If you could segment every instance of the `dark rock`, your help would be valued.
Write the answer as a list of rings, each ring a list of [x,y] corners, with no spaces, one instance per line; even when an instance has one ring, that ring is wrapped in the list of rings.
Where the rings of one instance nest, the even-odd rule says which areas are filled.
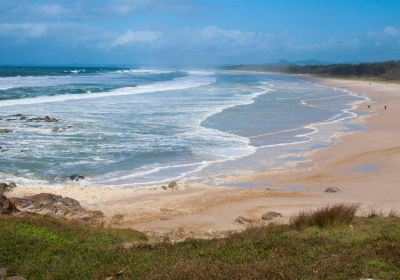
[[[27,117],[26,116],[22,116],[18,119],[21,120],[27,120]]]
[[[14,182],[7,183],[3,182],[0,182],[0,194],[4,194],[4,192],[8,192],[12,190],[17,187],[16,183]]]
[[[26,120],[29,121],[37,121],[52,122],[58,122],[58,119],[57,119],[53,117],[46,116],[44,117],[36,117],[28,119]]]
[[[45,122],[57,122],[58,120],[59,119],[48,117],[50,116],[46,116],[43,118]]]
[[[172,181],[168,184],[168,188],[176,188],[178,185],[176,181]]]
[[[77,181],[85,179],[85,177],[81,175],[74,174],[74,175],[69,176],[70,180],[75,181]]]
[[[62,196],[49,193],[41,193],[39,194],[22,198],[12,198],[13,202],[18,206],[22,208],[38,209],[42,209],[42,210],[46,209],[50,211],[55,213],[60,212],[64,213],[72,210],[77,211],[84,210],[80,204],[77,200],[67,197],[62,197]]]
[[[7,129],[0,129],[0,133],[11,133],[12,131],[13,130]]]
[[[13,202],[2,194],[0,194],[0,215],[6,214],[10,214],[15,213],[19,211]]]
[[[340,191],[340,189],[336,187],[330,187],[326,189],[325,188],[325,192],[331,193],[335,193]]]
[[[256,220],[247,218],[240,216],[238,216],[235,220],[236,223],[245,224],[250,224],[256,222],[254,221]]]
[[[12,198],[10,199],[13,203],[23,211],[32,212],[30,213],[46,214],[56,216],[60,216],[68,218],[72,218],[81,221],[85,222],[98,224],[102,222],[104,215],[101,211],[93,211],[87,210],[81,206],[77,200],[67,197],[62,197],[62,196],[49,193],[41,193],[36,195],[19,198]]]
[[[277,212],[269,211],[271,212],[268,212],[264,214],[263,214],[261,218],[264,220],[271,220],[277,217],[282,217],[282,214]]]

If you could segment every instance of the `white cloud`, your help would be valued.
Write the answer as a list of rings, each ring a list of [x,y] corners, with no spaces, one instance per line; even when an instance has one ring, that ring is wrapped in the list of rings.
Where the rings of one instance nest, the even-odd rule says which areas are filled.
[[[390,36],[395,37],[400,36],[400,30],[394,27],[390,26],[386,27],[383,31],[384,34]]]
[[[121,35],[117,36],[114,40],[110,45],[110,47],[116,47],[125,45],[129,44],[140,43],[151,43],[161,38],[162,34],[161,32],[145,31],[137,31],[127,30],[126,32]]]
[[[57,17],[61,16],[64,12],[66,12],[64,8],[62,6],[54,4],[50,4],[46,5],[43,5],[39,6],[36,8],[36,12],[42,16],[47,17]]]
[[[9,35],[15,37],[36,38],[40,38],[45,36],[48,31],[49,27],[47,24],[37,23],[24,23],[20,24],[8,23],[4,23],[0,24],[0,34],[5,35]]]

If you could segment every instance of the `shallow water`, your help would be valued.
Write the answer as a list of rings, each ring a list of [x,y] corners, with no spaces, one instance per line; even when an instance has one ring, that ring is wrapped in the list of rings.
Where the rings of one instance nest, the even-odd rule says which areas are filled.
[[[61,184],[72,174],[86,175],[85,184],[122,186],[154,184],[176,179],[191,181],[200,181],[215,185],[220,184],[226,176],[256,169],[260,170],[282,168],[295,161],[292,154],[332,143],[332,136],[339,131],[353,129],[351,120],[357,116],[354,112],[354,103],[362,99],[344,90],[326,87],[302,79],[280,75],[210,71],[196,71],[161,69],[72,69],[54,71],[47,73],[41,68],[38,75],[22,75],[0,77],[0,128],[8,128],[14,132],[0,134],[0,180],[15,180],[20,183]],[[28,118],[48,115],[60,120],[53,123],[27,121],[14,114],[22,114]]]

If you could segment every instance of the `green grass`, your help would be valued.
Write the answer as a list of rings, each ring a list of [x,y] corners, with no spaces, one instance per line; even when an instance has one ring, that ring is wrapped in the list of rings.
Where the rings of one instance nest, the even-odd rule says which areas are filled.
[[[190,240],[176,244],[163,243],[159,244],[146,243],[144,235],[130,230],[111,230],[87,227],[69,222],[56,220],[49,217],[37,215],[31,218],[0,217],[0,265],[7,266],[10,274],[20,274],[30,279],[103,279],[118,272],[123,271],[121,279],[356,279],[363,278],[386,279],[400,279],[400,217],[373,217],[353,218],[350,226],[343,223],[333,224],[327,227],[311,226],[302,226],[300,230],[290,226],[274,226],[251,229],[224,239],[206,240]],[[123,243],[132,243],[142,241],[129,249]]]
[[[297,215],[291,218],[290,223],[294,228],[300,229],[305,227],[316,226],[323,228],[324,227],[339,225],[349,225],[352,221],[358,208],[358,206],[354,204],[337,204],[329,206],[318,209],[314,211],[302,211]]]

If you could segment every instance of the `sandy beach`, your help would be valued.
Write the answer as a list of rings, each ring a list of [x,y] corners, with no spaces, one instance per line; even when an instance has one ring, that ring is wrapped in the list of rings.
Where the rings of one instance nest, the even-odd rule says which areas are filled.
[[[77,199],[83,206],[93,210],[101,210],[105,215],[105,224],[115,227],[129,227],[156,236],[168,236],[177,240],[192,237],[204,238],[224,235],[234,231],[239,231],[251,226],[263,225],[272,221],[261,220],[261,216],[268,211],[282,212],[283,217],[273,219],[272,222],[285,222],[294,213],[300,210],[314,208],[331,203],[348,202],[360,204],[361,212],[376,209],[387,211],[393,210],[400,211],[400,175],[397,170],[400,163],[400,127],[398,123],[400,112],[400,84],[370,81],[333,79],[317,79],[321,83],[328,86],[344,88],[363,96],[369,97],[371,101],[359,105],[358,111],[367,112],[357,119],[366,129],[362,131],[339,134],[332,147],[317,150],[301,155],[308,160],[289,170],[278,172],[264,172],[252,173],[233,179],[243,185],[256,183],[264,187],[250,189],[235,187],[211,187],[200,185],[191,185],[179,184],[177,188],[164,190],[161,186],[140,190],[132,188],[117,189],[113,188],[95,188],[85,187],[80,184],[73,184],[57,189],[47,187],[17,188],[9,196],[20,196],[44,192],[49,192]],[[299,191],[281,191],[279,187],[297,186]],[[341,190],[336,193],[325,193],[327,187],[337,187]],[[249,219],[241,223],[236,220],[239,216]]]

